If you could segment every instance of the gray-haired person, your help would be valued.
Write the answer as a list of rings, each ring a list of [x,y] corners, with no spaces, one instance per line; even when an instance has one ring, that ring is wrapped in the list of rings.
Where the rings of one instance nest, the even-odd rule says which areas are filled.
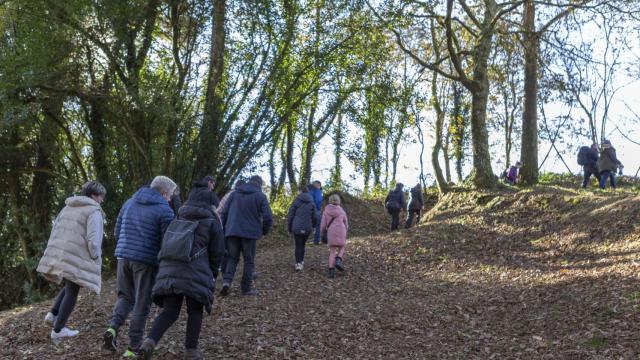
[[[169,224],[174,219],[174,213],[168,203],[176,188],[176,184],[170,178],[163,176],[158,176],[153,179],[149,187],[143,186],[124,204],[118,216],[114,233],[117,244],[115,254],[117,261],[117,286],[118,298],[114,307],[107,331],[103,335],[104,347],[112,351],[116,351],[117,332],[132,311],[129,327],[129,345],[124,355],[126,357],[135,357],[142,342],[147,316],[150,310],[152,291],[158,264],[157,256],[161,246],[162,238]]]

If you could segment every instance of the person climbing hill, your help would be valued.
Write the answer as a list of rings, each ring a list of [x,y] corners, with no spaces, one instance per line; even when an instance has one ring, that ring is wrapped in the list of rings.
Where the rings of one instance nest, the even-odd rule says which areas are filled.
[[[600,172],[599,174],[597,163],[599,159],[598,150],[597,144],[592,144],[591,147],[584,146],[580,148],[578,155],[578,164],[583,166],[583,174],[584,176],[582,184],[582,188],[586,188],[592,175],[600,182]]]
[[[310,184],[308,185],[309,193],[313,200],[318,214],[318,219],[320,219],[322,208],[323,196],[322,185],[319,180],[315,180]],[[316,220],[316,225],[314,229],[314,237],[313,241],[314,245],[318,245],[320,242],[320,228],[319,230],[320,222]]]
[[[416,217],[416,225],[420,220],[421,213],[424,206],[424,200],[422,188],[421,184],[418,184],[411,189],[411,198],[408,205],[407,210],[407,218],[405,226],[407,228],[411,228],[414,216]]]
[[[604,140],[602,146],[602,152],[601,150],[600,158],[597,163],[598,169],[600,173],[600,188],[605,190],[607,179],[610,179],[610,184],[612,189],[616,189],[615,175],[618,168],[621,172],[624,166],[622,164],[618,159],[616,155],[616,151],[609,140]]]
[[[321,233],[326,234],[327,244],[329,248],[328,273],[328,278],[335,278],[337,269],[341,271],[345,271],[344,262],[344,256],[347,237],[348,225],[348,220],[346,212],[342,209],[340,195],[334,194],[329,197],[329,204],[326,206],[322,216],[320,227]]]
[[[50,281],[64,284],[56,298],[50,312],[46,313],[45,322],[53,326],[50,335],[51,340],[56,343],[63,339],[77,336],[79,331],[67,328],[66,323],[75,306],[80,288],[86,288],[100,295],[101,285],[101,249],[103,237],[103,229],[104,215],[101,205],[106,195],[106,189],[98,181],[91,181],[84,184],[79,196],[73,196],[66,199],[65,206],[58,215],[55,221],[44,253],[37,267],[37,272]]]
[[[318,217],[315,203],[313,199],[309,194],[308,188],[303,186],[299,189],[299,193],[292,203],[288,210],[287,219],[287,229],[288,233],[293,235],[295,246],[295,271],[302,271],[304,267],[304,259],[306,243],[310,235],[314,230],[318,222]]]
[[[404,185],[401,183],[397,183],[395,189],[389,193],[385,199],[385,207],[388,212],[392,217],[391,228],[392,231],[398,229],[400,220],[400,213],[404,207],[405,200],[404,199],[404,193],[403,189]]]

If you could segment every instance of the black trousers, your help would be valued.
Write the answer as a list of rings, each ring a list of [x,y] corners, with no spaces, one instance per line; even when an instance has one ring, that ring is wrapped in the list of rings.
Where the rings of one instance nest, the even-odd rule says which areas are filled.
[[[421,210],[409,210],[408,213],[405,226],[406,228],[410,228],[412,226],[414,215],[416,218],[416,224],[418,224],[420,220],[421,214]]]
[[[601,179],[601,176],[596,165],[584,165],[583,168],[584,177],[583,179],[582,188],[586,188],[589,183],[590,178],[592,175],[596,177],[599,183]]]
[[[300,263],[304,261],[306,243],[309,237],[309,234],[294,234],[295,248],[295,261],[296,263]]]
[[[65,327],[69,317],[75,306],[79,292],[80,286],[68,280],[64,280],[64,286],[58,294],[51,310],[51,311],[57,318],[54,324],[54,331],[58,332]]]
[[[148,337],[158,343],[164,334],[175,322],[179,318],[181,307],[183,302],[183,298],[186,299],[188,317],[187,321],[185,345],[185,349],[197,349],[203,318],[203,304],[190,297],[186,297],[180,294],[164,296],[162,302],[162,311],[155,319]]]
[[[401,209],[389,208],[388,211],[392,217],[391,230],[397,230],[399,227],[400,219],[400,215]]]

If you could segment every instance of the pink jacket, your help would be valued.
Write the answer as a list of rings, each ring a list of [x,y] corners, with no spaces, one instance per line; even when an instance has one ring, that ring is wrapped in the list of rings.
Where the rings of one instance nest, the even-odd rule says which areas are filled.
[[[325,207],[322,217],[320,228],[321,231],[327,231],[328,243],[329,246],[345,246],[347,236],[348,224],[347,216],[344,210],[339,206],[330,204]],[[327,230],[327,227],[331,221],[331,225]]]

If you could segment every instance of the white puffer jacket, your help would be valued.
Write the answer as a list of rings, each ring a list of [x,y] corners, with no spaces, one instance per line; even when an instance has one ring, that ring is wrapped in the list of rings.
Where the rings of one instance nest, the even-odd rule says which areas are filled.
[[[64,279],[68,280],[99,294],[101,287],[101,249],[103,234],[103,212],[99,203],[86,196],[74,196],[65,200],[66,205],[55,220],[45,252],[36,270],[49,280],[58,283]]]

